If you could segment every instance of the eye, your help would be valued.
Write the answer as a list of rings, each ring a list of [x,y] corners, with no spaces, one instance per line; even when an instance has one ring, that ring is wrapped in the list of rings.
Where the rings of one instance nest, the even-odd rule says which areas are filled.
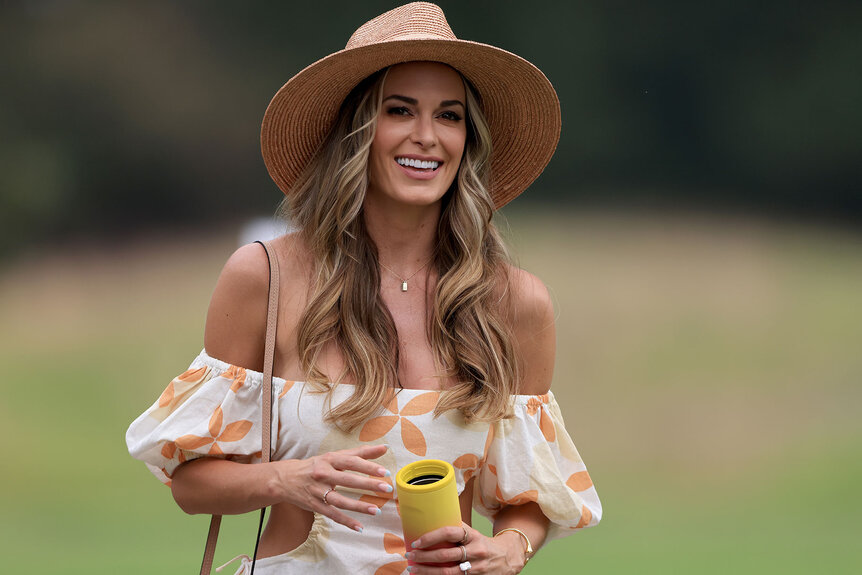
[[[389,115],[402,116],[409,115],[410,113],[409,108],[402,106],[394,106],[386,109],[386,113]]]
[[[452,111],[445,111],[440,114],[441,118],[455,122],[461,121],[462,119],[461,115],[456,112]]]

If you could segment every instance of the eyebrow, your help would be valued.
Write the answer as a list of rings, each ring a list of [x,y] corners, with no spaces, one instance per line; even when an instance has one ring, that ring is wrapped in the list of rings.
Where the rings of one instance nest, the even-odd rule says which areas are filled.
[[[410,97],[396,94],[388,96],[382,100],[385,102],[392,99],[399,100],[414,106],[418,104],[418,100]],[[455,99],[453,100],[445,100],[440,103],[440,107],[446,107],[455,105],[459,105],[466,110],[465,104],[459,100]]]

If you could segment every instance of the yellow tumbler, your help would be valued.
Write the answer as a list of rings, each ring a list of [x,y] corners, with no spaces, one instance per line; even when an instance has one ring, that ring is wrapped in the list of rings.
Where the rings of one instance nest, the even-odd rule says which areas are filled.
[[[462,520],[454,469],[450,462],[428,459],[414,462],[403,467],[396,473],[396,485],[405,543],[408,551],[412,549],[412,543],[424,534],[444,526],[461,526]],[[432,548],[450,547],[455,544],[443,544]],[[447,564],[435,564],[436,566],[457,565],[457,562]]]

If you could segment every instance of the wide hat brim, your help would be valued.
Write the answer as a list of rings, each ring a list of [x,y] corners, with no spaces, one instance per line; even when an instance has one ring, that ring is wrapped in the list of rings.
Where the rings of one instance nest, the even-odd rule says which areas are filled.
[[[334,122],[344,99],[359,82],[379,70],[396,64],[413,61],[433,61],[447,64],[462,73],[476,87],[491,132],[492,148],[489,191],[497,208],[505,205],[525,190],[542,172],[552,157],[559,140],[561,121],[559,101],[551,83],[539,69],[525,59],[496,47],[468,40],[416,38],[382,42],[341,50],[312,64],[293,77],[275,94],[264,115],[261,131],[262,154],[269,173],[280,189],[289,196],[292,186],[317,151]]]

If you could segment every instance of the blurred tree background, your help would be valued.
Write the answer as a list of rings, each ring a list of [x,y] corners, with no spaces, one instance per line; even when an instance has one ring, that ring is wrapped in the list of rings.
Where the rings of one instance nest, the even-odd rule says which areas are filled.
[[[539,65],[559,91],[565,123],[557,155],[532,189],[503,210],[518,263],[548,283],[558,315],[554,392],[603,500],[602,526],[544,547],[525,573],[754,574],[861,573],[862,391],[862,2],[547,1],[440,1],[457,36],[506,48]],[[399,3],[395,0],[293,2],[10,0],[0,3],[0,404],[0,436],[5,453],[0,490],[0,563],[9,573],[196,573],[208,518],[187,516],[125,448],[123,432],[200,349],[208,301],[218,273],[250,218],[273,213],[282,195],[267,174],[259,153],[259,125],[266,106],[277,89],[301,68],[340,48],[359,24]],[[256,516],[227,519],[216,563],[251,549]]]
[[[825,1],[697,2],[662,0],[650,2],[441,1],[456,35],[504,47],[536,63],[554,83],[562,102],[564,125],[559,151],[534,192],[518,202],[702,208],[839,219],[857,226],[862,215],[862,66],[862,3]],[[216,221],[270,211],[279,193],[267,175],[259,154],[259,123],[268,100],[285,81],[304,66],[341,47],[358,24],[398,3],[390,1],[251,2],[207,1],[102,2],[77,0],[12,0],[0,6],[0,215],[0,254],[14,252],[29,243],[88,236],[108,237],[130,229],[201,226]]]

